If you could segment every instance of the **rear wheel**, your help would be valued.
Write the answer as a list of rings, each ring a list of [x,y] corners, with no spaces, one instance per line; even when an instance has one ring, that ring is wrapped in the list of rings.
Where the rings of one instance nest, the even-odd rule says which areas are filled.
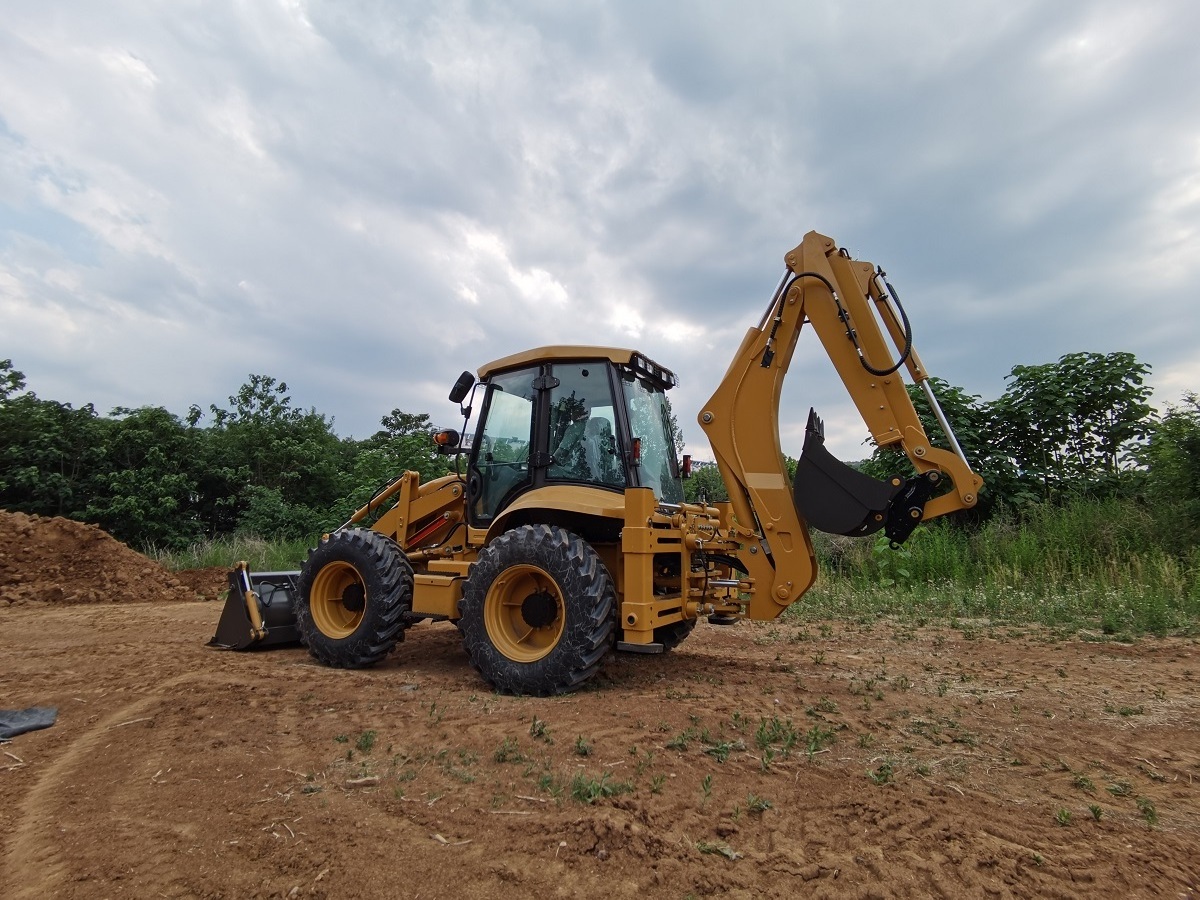
[[[694,631],[697,623],[697,619],[689,619],[654,628],[653,637],[654,641],[662,644],[664,652],[668,652],[674,649]]]
[[[616,593],[609,573],[592,547],[579,536],[555,526],[521,526],[505,533],[483,549],[472,566],[459,605],[462,642],[472,664],[498,692],[549,696],[573,690],[594,676],[612,644]]]
[[[412,608],[413,572],[403,553],[395,543],[376,532],[365,529],[348,529],[333,534],[311,553],[300,574],[296,610],[297,625],[311,655],[326,665],[343,668],[363,668],[376,664],[388,655],[402,637],[406,613]]]

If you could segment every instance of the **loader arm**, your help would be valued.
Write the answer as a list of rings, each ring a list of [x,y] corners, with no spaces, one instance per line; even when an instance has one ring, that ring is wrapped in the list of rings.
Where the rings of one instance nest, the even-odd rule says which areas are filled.
[[[930,391],[925,370],[914,348],[906,319],[882,273],[871,263],[853,260],[830,238],[812,231],[785,257],[787,271],[760,324],[747,332],[719,386],[697,417],[711,444],[732,505],[731,537],[743,544],[738,556],[754,586],[747,612],[754,619],[774,618],[812,586],[817,571],[808,526],[860,536],[884,527],[893,540],[903,540],[918,522],[975,505],[982,480],[966,462]],[[779,409],[782,386],[804,323],[810,323],[879,447],[899,445],[917,469],[917,478],[877,482],[836,460],[824,449],[820,421],[811,413],[808,436],[794,485],[789,483],[779,436]],[[901,368],[928,393],[956,453],[932,447],[906,390]],[[953,483],[949,492],[931,496],[944,488],[943,476]],[[900,352],[897,362],[883,331]]]

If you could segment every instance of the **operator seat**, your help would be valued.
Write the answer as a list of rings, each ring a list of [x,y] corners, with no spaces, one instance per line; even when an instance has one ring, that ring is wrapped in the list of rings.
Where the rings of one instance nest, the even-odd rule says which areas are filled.
[[[612,486],[624,486],[625,480],[618,459],[615,440],[610,422],[606,418],[594,417],[587,422],[582,443],[589,480]]]

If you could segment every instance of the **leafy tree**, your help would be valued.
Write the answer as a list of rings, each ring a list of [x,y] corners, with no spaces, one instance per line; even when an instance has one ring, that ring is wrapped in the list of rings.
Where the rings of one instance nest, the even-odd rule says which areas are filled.
[[[327,510],[341,497],[348,453],[325,417],[314,410],[304,411],[293,408],[286,383],[264,375],[251,374],[248,381],[229,399],[230,409],[209,406],[213,420],[203,453],[210,465],[201,481],[210,530],[224,532],[238,528],[276,536],[299,536],[315,528],[329,516]],[[198,409],[194,406],[188,422],[195,424],[200,420]]]
[[[139,409],[116,408],[109,419],[100,420],[104,434],[105,464],[89,484],[85,516],[122,541],[137,546],[182,547],[198,538],[201,530],[194,503],[198,496],[194,471],[196,435],[187,429],[179,418],[162,408],[147,407]]]
[[[1046,499],[1057,500],[1069,495],[1110,496],[1118,491],[1135,461],[1135,449],[1150,432],[1153,409],[1146,403],[1151,389],[1143,383],[1150,367],[1138,362],[1132,354],[1119,352],[1110,354],[1078,353],[1063,355],[1056,363],[1012,368],[1009,386],[993,408],[1006,453],[1012,458],[1020,473]]]
[[[10,359],[0,362],[0,506],[37,515],[81,517],[86,505],[86,484],[103,465],[104,451],[100,425],[92,404],[74,410],[69,404],[41,400],[32,392],[17,393],[25,388],[24,374],[13,369]]]
[[[728,494],[716,463],[705,463],[694,461],[692,476],[683,482],[685,499],[687,502],[696,503],[703,501],[710,503],[728,500]]]
[[[1192,550],[1200,541],[1200,398],[1194,393],[1188,393],[1179,407],[1170,407],[1154,429],[1148,444],[1139,452],[1139,457],[1146,467],[1145,492],[1161,541],[1179,551]]]
[[[14,394],[25,389],[25,377],[23,373],[15,370],[11,359],[0,360],[0,403],[5,401]]]
[[[669,396],[663,395],[667,410],[669,430],[672,441],[675,447],[677,459],[682,460],[686,445],[682,429],[679,423],[677,415],[673,408]]]
[[[971,467],[984,479],[985,485],[972,518],[987,518],[998,504],[1016,506],[1035,498],[1023,486],[1012,463],[1003,447],[993,405],[939,378],[931,377],[930,385]],[[876,448],[872,457],[861,465],[862,471],[884,481],[896,473],[909,477],[915,471],[901,449],[894,447]],[[910,383],[906,388],[923,427],[932,444],[947,450],[952,449],[922,389]]]
[[[338,508],[347,515],[364,504],[383,487],[407,471],[417,471],[423,482],[449,474],[453,465],[452,458],[436,453],[433,435],[437,430],[431,423],[429,415],[407,413],[395,408],[381,419],[382,429],[356,446],[347,492]]]

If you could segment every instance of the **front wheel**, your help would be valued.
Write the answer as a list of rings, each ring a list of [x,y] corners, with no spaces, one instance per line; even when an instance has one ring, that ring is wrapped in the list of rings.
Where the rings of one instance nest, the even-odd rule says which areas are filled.
[[[326,665],[343,668],[363,668],[376,664],[388,655],[402,637],[406,613],[412,608],[413,572],[405,556],[395,543],[377,532],[366,529],[348,529],[333,534],[312,551],[300,574],[296,607],[297,627],[312,656]]]
[[[610,574],[593,548],[580,537],[557,526],[521,526],[504,533],[481,551],[470,571],[459,606],[463,645],[473,665],[493,688],[504,693],[546,696],[574,690],[595,675],[613,640],[616,593]]]

